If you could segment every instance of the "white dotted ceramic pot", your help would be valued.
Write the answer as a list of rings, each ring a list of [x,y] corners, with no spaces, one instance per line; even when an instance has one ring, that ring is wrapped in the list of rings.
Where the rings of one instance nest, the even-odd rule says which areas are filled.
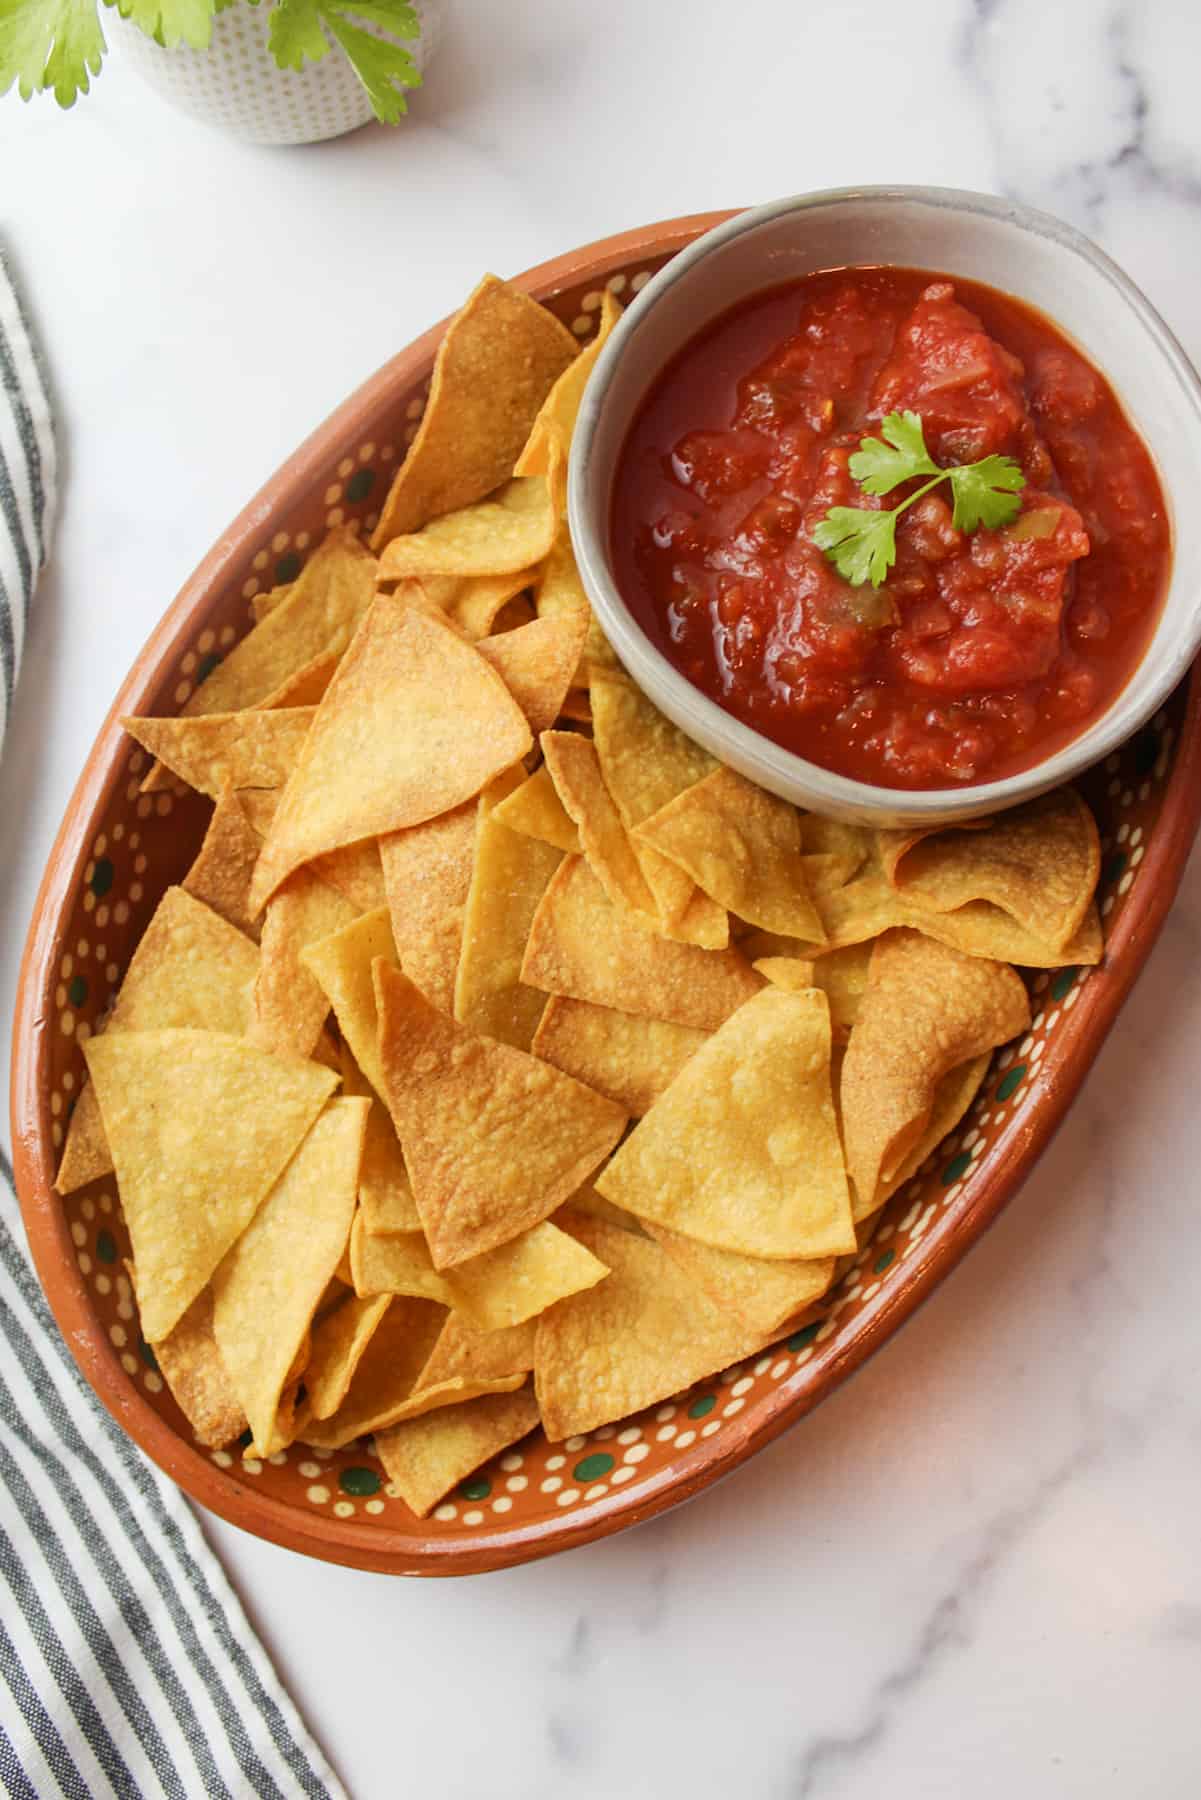
[[[114,11],[106,13],[105,26],[112,42],[161,96],[190,115],[249,141],[273,146],[317,142],[358,129],[373,118],[371,103],[345,56],[335,44],[322,62],[306,64],[301,71],[280,70],[267,48],[269,7],[237,0],[214,18],[211,45],[203,51],[181,46],[166,50]],[[420,72],[427,67],[437,43],[446,8],[444,0],[414,0],[422,27],[420,37],[407,45]],[[365,26],[374,36],[388,35],[374,26]]]

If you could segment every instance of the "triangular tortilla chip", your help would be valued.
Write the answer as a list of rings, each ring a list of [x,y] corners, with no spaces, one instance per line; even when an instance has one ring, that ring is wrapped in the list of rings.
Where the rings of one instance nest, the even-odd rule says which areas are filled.
[[[963,954],[910,931],[896,931],[876,943],[858,1021],[852,1031],[842,1070],[841,1105],[847,1164],[864,1213],[874,1209],[879,1185],[891,1182],[930,1122],[940,1081],[950,1071],[1029,1029],[1029,996],[1016,972],[1005,964]]]
[[[372,1100],[365,1135],[359,1182],[359,1199],[364,1231],[377,1236],[420,1231],[420,1221],[400,1146],[389,1115],[355,1061],[348,1044],[341,1045],[341,1063],[344,1094],[364,1096]]]
[[[301,666],[258,703],[261,710],[317,705],[324,696],[344,652],[340,649],[320,653]]]
[[[575,358],[579,345],[550,311],[494,276],[487,275],[448,324],[435,361],[429,396],[417,435],[395,477],[373,537],[377,551],[396,536],[412,532],[432,518],[482,498],[510,474],[545,397],[560,374]]]
[[[825,996],[814,989],[795,995],[770,987],[746,1003],[689,1060],[663,1096],[642,1119],[595,1183],[599,1192],[637,1216],[715,1246],[749,1256],[793,1260],[841,1254],[855,1248],[851,1207],[831,1087],[829,1015]]]
[[[390,1482],[417,1517],[426,1516],[446,1493],[492,1457],[528,1435],[539,1423],[538,1406],[532,1389],[524,1388],[512,1393],[488,1394],[402,1423],[376,1434],[376,1449]]]
[[[513,832],[495,821],[494,806],[522,784],[524,773],[520,766],[495,780],[479,797],[471,884],[464,909],[460,955],[454,991],[454,1017],[470,1029],[526,1051],[529,1047],[545,1004],[543,993],[521,982],[522,961],[534,915],[562,854],[545,844]]]
[[[197,1442],[210,1449],[219,1449],[239,1438],[247,1426],[246,1415],[223,1362],[213,1332],[213,1301],[211,1287],[205,1287],[172,1329],[155,1347],[155,1361],[173,1396],[188,1421]]]
[[[835,1264],[833,1257],[795,1261],[771,1261],[719,1249],[647,1221],[650,1235],[726,1316],[737,1318],[749,1334],[766,1338],[826,1292],[833,1281]]]
[[[393,538],[382,552],[379,571],[381,581],[444,576],[471,578],[521,572],[542,561],[553,544],[557,521],[557,502],[564,478],[561,465],[546,476],[504,481],[488,498],[436,518],[412,534]]]
[[[514,467],[514,474],[521,476],[547,473],[554,446],[569,451],[583,394],[601,350],[622,314],[621,304],[612,293],[605,289],[596,335],[557,379],[543,402],[526,443]]]
[[[365,839],[415,825],[457,806],[527,752],[533,742],[523,714],[491,667],[448,626],[385,595],[370,608],[318,710],[301,758],[281,798],[256,873],[251,905],[261,906],[292,870],[316,856]]]
[[[390,1294],[363,1300],[351,1294],[314,1327],[308,1360],[304,1373],[306,1416],[318,1420],[330,1418],[341,1406],[360,1361],[391,1302]]]
[[[393,963],[397,961],[388,910],[383,908],[357,919],[340,931],[306,947],[301,960],[327,994],[341,1030],[357,1065],[375,1092],[383,1097],[383,1082],[377,1046],[378,1023],[372,972],[373,961],[382,957]]]
[[[375,838],[367,838],[313,859],[312,872],[338,891],[359,915],[386,906],[387,901],[378,843]]]
[[[236,789],[226,788],[217,802],[199,853],[181,884],[184,890],[239,930],[257,940],[260,926],[250,916],[248,904],[250,887],[262,840],[250,824]]]
[[[143,1297],[142,1326],[147,1342],[157,1342],[171,1331],[255,1213],[338,1082],[335,1074],[315,1064],[270,1055],[226,1033],[180,1029],[106,1033],[83,1046],[112,1153]]]
[[[444,1270],[507,1241],[547,1218],[586,1178],[619,1139],[626,1116],[610,1102],[524,1052],[473,1033],[435,1011],[408,980],[381,961],[375,965],[381,1065],[387,1101],[397,1129],[435,1265]]]
[[[558,717],[582,648],[587,626],[586,612],[536,619],[520,628],[480,640],[476,649],[496,669],[524,713],[535,736],[550,727]]]
[[[254,1017],[254,986],[259,967],[259,951],[248,938],[178,886],[165,892],[131,959],[103,1033],[184,1027],[243,1034],[252,1028]],[[74,1108],[55,1185],[64,1195],[109,1172],[113,1167],[94,1091],[85,1085]]]
[[[347,1240],[356,1199],[358,1172],[368,1105],[363,1098],[330,1101],[239,1238],[220,1263],[212,1278],[214,1331],[220,1352],[253,1432],[251,1454],[269,1456],[291,1440],[277,1418],[283,1388]]]
[[[551,845],[567,853],[581,854],[580,834],[558,796],[549,769],[543,764],[494,809],[494,818],[509,829]]]
[[[330,1008],[329,998],[300,958],[306,947],[344,928],[355,920],[355,910],[344,897],[305,868],[299,870],[278,890],[269,903],[263,920],[260,964],[255,987],[255,1019],[248,1035],[261,1048],[310,1057],[319,1039]]]
[[[710,951],[668,940],[638,924],[630,914],[613,906],[582,858],[567,858],[551,881],[534,918],[522,970],[522,980],[545,991],[710,1031],[764,985],[736,949]]]
[[[589,1217],[572,1215],[571,1230],[612,1272],[597,1287],[569,1298],[539,1317],[536,1339],[535,1389],[546,1435],[553,1442],[629,1416],[732,1364],[752,1347],[751,1336],[741,1322],[724,1314],[655,1242]]]
[[[479,1330],[460,1313],[452,1311],[448,1316],[429,1360],[420,1377],[419,1387],[426,1388],[458,1376],[493,1378],[528,1372],[533,1370],[536,1327],[532,1318],[519,1325],[497,1330]]]
[[[538,740],[559,801],[576,828],[585,859],[613,904],[639,915],[645,925],[659,926],[658,906],[643,873],[634,846],[606,786],[594,742],[575,732],[546,730]]]
[[[225,788],[272,789],[282,787],[295,766],[317,709],[300,707],[270,711],[249,711],[188,718],[125,717],[121,722],[127,732],[157,759],[189,785],[217,800]]]
[[[607,1097],[633,1117],[644,1116],[704,1041],[707,1033],[666,1021],[621,1012],[572,999],[552,995],[546,1005],[531,1047],[532,1053]]]
[[[936,1085],[928,1122],[921,1136],[888,1180],[877,1185],[875,1195],[862,1200],[852,1182],[852,1199],[860,1245],[865,1241],[863,1226],[875,1219],[886,1200],[916,1174],[927,1159],[955,1127],[971,1105],[986,1078],[991,1062],[991,1052],[987,1051],[949,1070]]]
[[[513,601],[534,581],[536,570],[527,569],[508,572],[502,575],[459,578],[447,576],[426,578],[420,585],[435,599],[450,622],[456,626],[473,642],[488,637]]]
[[[475,849],[478,802],[471,800],[424,823],[378,840],[395,943],[402,968],[433,1006],[447,1013],[453,1012],[455,982],[461,945],[463,913],[471,883]]]

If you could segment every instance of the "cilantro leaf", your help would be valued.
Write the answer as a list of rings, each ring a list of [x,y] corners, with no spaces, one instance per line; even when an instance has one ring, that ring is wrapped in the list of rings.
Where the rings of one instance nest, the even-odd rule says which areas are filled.
[[[16,83],[21,99],[28,100],[33,93],[51,89],[60,107],[69,108],[80,93],[89,92],[89,75],[98,75],[106,46],[95,0],[0,0],[0,96]]]
[[[1020,493],[1025,485],[1025,478],[1019,466],[1012,458],[1001,455],[990,455],[973,464],[952,468],[948,473],[954,496],[953,526],[961,531],[971,532],[981,525],[995,529],[1010,523],[1020,509]]]
[[[278,0],[270,16],[268,43],[280,68],[299,70],[306,61],[319,61],[327,54],[331,36],[343,51],[367,93],[377,118],[393,125],[407,109],[404,89],[420,85],[421,78],[410,52],[392,39],[418,37],[421,23],[409,0]],[[352,18],[385,30],[391,37],[379,38],[352,22]]]
[[[895,527],[897,515],[895,511],[860,509],[840,506],[831,508],[813,530],[813,541],[830,559],[841,576],[852,586],[863,586],[869,579],[873,587],[880,587],[896,559]]]
[[[206,49],[210,44],[214,9],[213,0],[105,0],[105,5],[115,5],[121,17],[136,25],[143,33],[164,48],[174,48],[182,42],[195,49]]]
[[[921,416],[912,411],[889,413],[881,423],[882,438],[868,437],[861,440],[860,448],[848,459],[851,476],[871,495],[884,495],[901,482],[922,474],[935,474],[939,472],[926,447]]]

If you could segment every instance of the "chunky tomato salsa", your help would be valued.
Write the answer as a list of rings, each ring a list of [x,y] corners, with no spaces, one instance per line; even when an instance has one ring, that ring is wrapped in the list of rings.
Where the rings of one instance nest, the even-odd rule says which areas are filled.
[[[1045,317],[993,289],[920,271],[884,268],[829,271],[759,295],[716,321],[667,368],[641,407],[622,452],[614,496],[611,542],[617,579],[642,626],[680,671],[731,713],[801,756],[853,778],[904,789],[994,780],[1045,759],[1098,717],[1126,683],[1148,644],[1165,588],[1171,548],[1167,507],[1149,454],[1104,378]],[[876,578],[849,579],[814,537],[833,507],[888,511],[921,492],[888,526],[895,561]],[[894,415],[916,415],[934,469],[881,494],[866,491],[851,458]],[[1014,459],[1008,522],[966,524],[944,470],[998,456]]]

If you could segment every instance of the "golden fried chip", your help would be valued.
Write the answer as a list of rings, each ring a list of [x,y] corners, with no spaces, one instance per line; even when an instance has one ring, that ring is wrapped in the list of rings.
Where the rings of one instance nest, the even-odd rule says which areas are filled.
[[[660,920],[659,929],[664,935],[678,942],[694,944],[705,949],[725,949],[730,941],[729,916],[725,909],[699,888],[694,888],[688,903],[679,918],[670,923]],[[645,845],[639,852],[640,856],[645,856]]]
[[[251,612],[256,623],[260,623],[285,602],[292,590],[293,582],[279,583],[273,588],[256,594],[251,601]]]
[[[260,936],[258,923],[251,918],[248,908],[249,891],[262,840],[250,824],[237,791],[227,787],[218,799],[200,851],[181,884],[184,890],[239,930],[256,939]]]
[[[317,710],[308,706],[286,709],[168,718],[122,718],[123,728],[158,760],[189,785],[217,800],[225,788],[274,789],[284,785],[295,766]]]
[[[821,857],[823,862],[810,868],[825,871],[826,885],[837,886],[849,881],[875,853],[876,835],[870,827],[848,823],[816,814],[803,812],[799,814],[803,850],[806,857]]]
[[[457,1312],[482,1331],[494,1332],[521,1325],[565,1297],[596,1285],[607,1273],[606,1266],[573,1236],[547,1221],[446,1272],[452,1303]]]
[[[452,1303],[452,1294],[446,1279],[435,1270],[421,1229],[385,1235],[373,1235],[367,1232],[361,1210],[350,1233],[350,1267],[356,1295],[363,1298],[386,1293],[428,1299],[449,1307]]]
[[[266,837],[278,806],[282,788],[270,789],[240,789],[235,791],[248,823],[260,840],[260,854],[262,841]]]
[[[359,1182],[359,1201],[364,1231],[377,1236],[420,1231],[421,1224],[402,1154],[390,1117],[355,1061],[348,1044],[341,1045],[341,1064],[344,1094],[365,1096],[371,1100],[365,1135]]]
[[[259,966],[259,949],[224,919],[178,886],[166,890],[136,949],[103,1034],[190,1026],[241,1035],[251,1030],[254,1017],[253,990]],[[113,1167],[95,1093],[86,1085],[77,1097],[55,1186],[64,1195],[109,1172]]]
[[[453,1011],[455,982],[462,939],[463,912],[470,887],[474,860],[478,803],[473,799],[433,819],[379,840],[384,879],[400,966],[434,1007],[448,1013]]]
[[[641,1221],[632,1214],[603,1197],[589,1184],[585,1184],[572,1197],[567,1206],[558,1217],[568,1224],[573,1217],[581,1213],[640,1236],[648,1235]]]
[[[302,961],[324,990],[335,1013],[340,1030],[360,1070],[377,1094],[383,1097],[383,1082],[377,1046],[378,1023],[372,974],[373,962],[382,957],[395,964],[397,957],[387,908],[360,917],[337,933],[308,946],[302,953]]]
[[[806,885],[799,819],[793,807],[728,768],[720,767],[678,795],[635,828],[635,843],[649,846],[680,867],[711,898],[746,921],[771,931],[818,942],[823,936],[822,924]]]
[[[587,863],[613,904],[641,915],[644,923],[658,925],[657,903],[646,881],[633,844],[604,781],[595,744],[578,733],[545,730],[539,741],[548,771],[563,808],[573,822]]]
[[[387,596],[379,596],[369,610],[317,712],[305,748],[281,798],[257,870],[250,904],[261,907],[292,870],[323,853],[417,824],[457,806],[525,754],[533,742],[525,718],[494,670],[448,626]],[[287,714],[264,713],[262,719],[288,718]]]
[[[402,1146],[435,1265],[444,1270],[505,1242],[547,1218],[587,1177],[618,1140],[626,1118],[617,1106],[524,1052],[473,1033],[434,1010],[409,981],[381,960],[374,966],[380,1025],[380,1059],[387,1100]]]
[[[951,914],[971,902],[986,902],[1011,916],[1024,931],[1060,952],[1078,931],[1095,891],[1100,869],[1099,838],[1091,811],[1071,788],[1061,788],[972,828],[883,834],[881,848],[885,872],[898,893],[911,904]]]
[[[445,1494],[495,1455],[525,1437],[539,1422],[538,1406],[532,1389],[522,1388],[515,1392],[487,1394],[401,1423],[376,1434],[376,1449],[389,1480],[416,1516],[425,1517]]]
[[[829,1015],[825,996],[815,990],[794,994],[768,987],[738,1010],[691,1058],[666,1092],[638,1124],[595,1183],[599,1192],[639,1217],[741,1255],[793,1260],[836,1255],[855,1248],[851,1207],[831,1088]]]
[[[358,914],[373,911],[388,904],[377,839],[367,838],[315,858],[311,864],[312,872],[338,891]]]
[[[712,1030],[764,984],[735,949],[707,951],[690,944],[672,942],[636,922],[627,912],[613,906],[583,858],[567,858],[553,877],[534,918],[522,970],[523,981],[544,991],[704,1030]]]
[[[393,537],[382,553],[379,568],[381,581],[446,575],[464,579],[521,572],[545,558],[553,544],[557,521],[557,496],[563,480],[560,470],[547,475],[506,481],[486,499],[438,517],[410,535]]]
[[[536,1327],[532,1318],[518,1325],[495,1330],[479,1330],[459,1312],[452,1311],[448,1316],[430,1358],[419,1379],[419,1388],[424,1389],[458,1376],[493,1378],[528,1372],[533,1370]]]
[[[531,776],[495,807],[493,815],[496,821],[512,830],[551,845],[566,853],[581,853],[581,845],[578,830],[560,800],[548,767],[543,763]]]
[[[309,1356],[304,1373],[306,1416],[319,1421],[331,1417],[341,1405],[364,1353],[391,1302],[390,1294],[362,1300],[352,1293],[317,1323],[312,1333]]]
[[[920,1138],[889,1180],[878,1185],[875,1196],[875,1210],[867,1212],[853,1187],[852,1194],[860,1243],[864,1242],[861,1220],[873,1220],[885,1201],[911,1178],[964,1116],[986,1078],[991,1062],[991,1052],[986,1052],[949,1070],[936,1085],[929,1120]]]
[[[707,1037],[704,1031],[658,1019],[624,1013],[575,999],[552,996],[547,1002],[531,1047],[533,1053],[611,1100],[634,1118],[644,1116]]]
[[[477,651],[496,669],[526,717],[534,735],[547,730],[558,717],[576,667],[587,628],[587,615],[583,611],[536,619],[527,625],[479,640]]]
[[[483,498],[510,474],[546,395],[577,354],[577,342],[550,312],[490,274],[483,280],[448,325],[436,357],[429,396],[418,432],[394,480],[372,540],[377,551],[398,535],[412,533],[430,519]]]
[[[612,1271],[597,1287],[567,1299],[539,1317],[536,1339],[535,1389],[546,1436],[554,1442],[633,1414],[732,1364],[752,1347],[746,1327],[721,1311],[656,1242],[579,1214],[572,1216],[571,1230]]]
[[[606,290],[603,297],[596,335],[589,345],[581,350],[556,381],[542,404],[527,441],[514,467],[514,473],[519,476],[545,474],[549,468],[553,445],[569,450],[582,397],[593,368],[603,346],[622,313],[622,308],[616,297]]]
[[[354,908],[340,894],[307,869],[300,869],[278,890],[267,906],[262,928],[260,964],[254,992],[255,1018],[248,1035],[261,1048],[310,1057],[319,1039],[331,1005],[327,995],[300,957],[308,946],[348,926],[356,916]]]
[[[323,652],[311,658],[257,704],[260,710],[306,706],[316,706],[324,696],[344,652],[340,649]]]
[[[154,1344],[171,1331],[247,1224],[309,1129],[337,1082],[335,1074],[312,1063],[270,1055],[229,1034],[187,1029],[110,1032],[91,1039],[83,1046],[111,1149],[143,1297],[142,1326],[146,1340]]]
[[[525,772],[518,766],[490,784],[479,797],[472,878],[463,916],[461,948],[454,993],[454,1017],[471,1030],[527,1051],[545,1004],[542,992],[521,982],[522,959],[535,913],[562,854],[548,845],[513,832],[495,821],[494,806],[521,786]]]
[[[565,612],[574,614],[583,611],[587,619],[591,620],[591,609],[579,572],[566,521],[560,521],[550,551],[541,565],[534,586],[534,598],[537,615],[541,618],[553,617]],[[586,682],[589,671],[587,656],[582,659],[577,678],[580,683]],[[612,658],[612,666],[616,667],[616,660]]]
[[[220,1353],[254,1433],[250,1454],[267,1456],[286,1446],[291,1433],[278,1417],[281,1395],[324,1292],[346,1244],[354,1209],[368,1101],[357,1098],[331,1099],[240,1237],[220,1262],[212,1278],[214,1332]]]
[[[196,1441],[208,1448],[221,1449],[241,1436],[247,1425],[246,1416],[217,1346],[213,1331],[213,1302],[211,1288],[206,1286],[171,1330],[155,1347],[155,1362],[191,1428]]]
[[[805,987],[818,987],[826,993],[829,1004],[833,1042],[844,1045],[856,1020],[867,980],[873,944],[868,942],[817,955],[812,961],[781,955],[756,958],[753,967],[776,985],[795,991]]]
[[[749,1334],[766,1338],[826,1292],[833,1281],[835,1264],[833,1257],[794,1261],[772,1261],[722,1250],[648,1222],[648,1231],[686,1275],[696,1282],[723,1314],[739,1320]]]
[[[878,1188],[891,1182],[930,1122],[939,1081],[951,1070],[1028,1029],[1030,1013],[1026,990],[1012,967],[969,956],[910,931],[891,932],[876,944],[857,1023],[851,1033],[842,1071],[841,1106],[848,1167],[863,1213],[874,1210]]]
[[[814,965],[813,961],[786,956],[768,956],[756,960],[753,967],[774,986],[791,993],[803,992],[814,987]]]

